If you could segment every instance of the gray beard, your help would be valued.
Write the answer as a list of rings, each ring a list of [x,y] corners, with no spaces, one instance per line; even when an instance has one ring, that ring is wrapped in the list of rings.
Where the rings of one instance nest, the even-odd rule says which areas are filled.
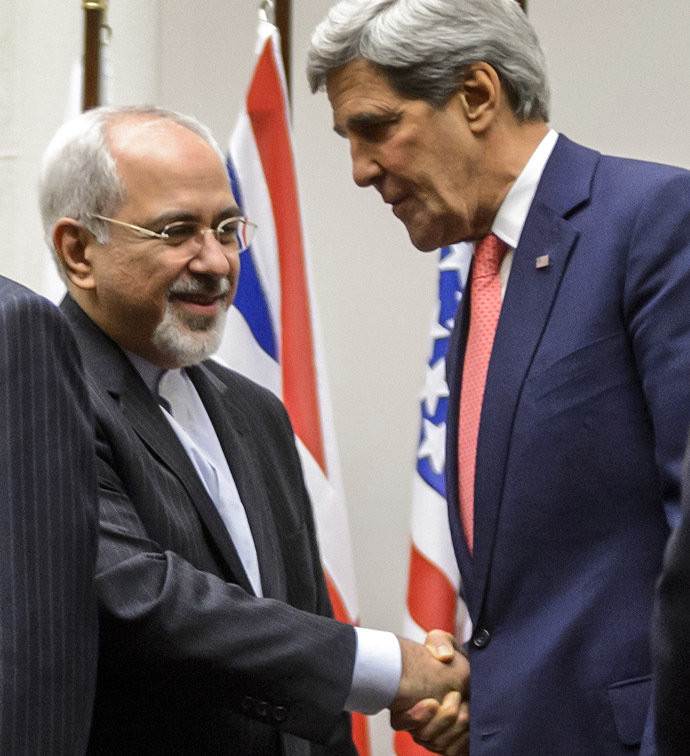
[[[219,348],[223,335],[227,311],[227,307],[216,316],[211,318],[201,315],[193,315],[176,310],[169,301],[166,306],[163,318],[154,331],[152,338],[152,343],[160,353],[180,367],[196,364],[208,358]]]

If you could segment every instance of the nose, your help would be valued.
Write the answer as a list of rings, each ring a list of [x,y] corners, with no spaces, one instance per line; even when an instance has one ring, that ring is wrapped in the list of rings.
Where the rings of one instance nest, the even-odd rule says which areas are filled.
[[[353,178],[356,184],[360,187],[366,187],[372,185],[382,174],[382,169],[379,163],[375,160],[370,147],[362,144],[359,140],[351,139],[350,146]]]
[[[237,267],[239,259],[239,253],[234,249],[225,246],[220,243],[211,229],[206,229],[202,231],[201,244],[197,253],[190,259],[188,266],[191,272],[195,273],[220,277],[227,277],[233,268]]]

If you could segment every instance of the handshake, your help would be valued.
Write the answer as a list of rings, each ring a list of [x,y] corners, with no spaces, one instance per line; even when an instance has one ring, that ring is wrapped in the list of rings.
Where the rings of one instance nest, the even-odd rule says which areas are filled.
[[[449,756],[466,756],[469,752],[469,692],[470,674],[469,661],[459,649],[452,635],[435,629],[428,634],[424,646],[399,637],[402,656],[402,673],[399,688],[395,698],[389,706],[391,725],[394,729],[409,731],[415,742],[431,751]]]

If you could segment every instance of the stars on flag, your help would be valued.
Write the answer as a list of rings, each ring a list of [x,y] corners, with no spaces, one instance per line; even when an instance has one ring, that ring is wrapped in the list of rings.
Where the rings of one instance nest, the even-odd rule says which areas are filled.
[[[444,480],[446,424],[445,419],[449,392],[446,380],[446,356],[449,338],[471,261],[472,244],[459,244],[442,250],[439,265],[439,297],[436,303],[431,328],[431,347],[424,388],[420,395],[422,420],[418,453],[418,472],[426,482],[440,493],[445,496],[445,484]]]
[[[445,447],[446,423],[435,424],[424,417],[423,422],[423,438],[420,444],[418,452],[418,458],[423,459],[428,458],[430,464],[435,474],[440,475],[443,471],[445,463]]]
[[[429,416],[433,417],[436,413],[440,399],[449,397],[449,392],[445,376],[445,358],[441,358],[432,365],[427,365],[425,385],[420,398],[426,406],[426,410]]]
[[[452,329],[452,322],[441,323],[441,302],[439,298],[436,303],[435,310],[432,319],[431,331],[430,333],[432,341],[432,349],[437,340],[449,337]]]
[[[471,250],[468,255],[468,246],[464,244],[457,244],[448,248],[450,251],[442,257],[439,263],[439,271],[442,273],[448,271],[456,271],[460,281],[466,281],[471,259]]]

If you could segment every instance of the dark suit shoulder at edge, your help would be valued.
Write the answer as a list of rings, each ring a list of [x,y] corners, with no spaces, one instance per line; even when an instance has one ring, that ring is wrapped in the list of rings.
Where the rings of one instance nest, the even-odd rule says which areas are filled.
[[[283,407],[281,400],[271,391],[253,380],[230,368],[225,366],[213,359],[209,359],[200,364],[207,369],[229,389],[235,393],[240,392],[256,401],[262,400],[275,406]]]

